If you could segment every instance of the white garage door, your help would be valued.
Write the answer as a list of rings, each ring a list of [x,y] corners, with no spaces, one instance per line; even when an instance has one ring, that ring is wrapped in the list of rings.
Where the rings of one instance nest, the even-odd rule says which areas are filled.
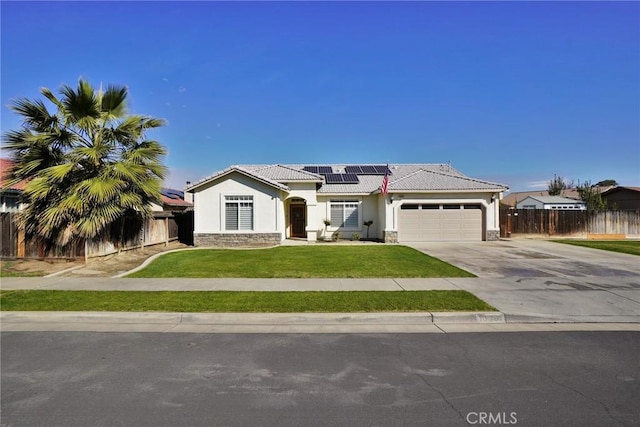
[[[404,204],[400,206],[398,222],[398,240],[402,242],[423,241],[482,241],[482,210],[480,204]]]

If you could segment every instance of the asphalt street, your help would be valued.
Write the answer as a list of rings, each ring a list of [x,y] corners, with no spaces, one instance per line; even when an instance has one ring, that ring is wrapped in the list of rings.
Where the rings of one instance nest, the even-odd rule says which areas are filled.
[[[640,424],[640,380],[639,369],[640,337],[638,332],[591,332],[410,334],[253,334],[6,332],[1,334],[2,426],[311,426],[384,426],[409,425],[460,426],[481,424],[531,426],[631,426]]]

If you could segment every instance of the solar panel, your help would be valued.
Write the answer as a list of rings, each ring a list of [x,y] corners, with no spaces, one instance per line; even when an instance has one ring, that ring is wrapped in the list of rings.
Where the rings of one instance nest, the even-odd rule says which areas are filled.
[[[359,179],[357,175],[353,173],[344,173],[346,174],[342,174],[343,181],[344,183],[355,184],[359,183]]]
[[[363,172],[361,166],[357,166],[351,165],[345,167],[345,172],[347,173],[351,173],[360,174]]]
[[[351,174],[347,173],[345,174],[326,174],[325,177],[326,183],[331,184],[337,184],[341,183],[352,184],[356,184],[360,182],[356,174]]]
[[[307,166],[303,167],[303,170],[309,172],[324,175],[333,173],[333,170],[331,166]]]
[[[389,173],[390,175],[390,171],[386,165],[382,166],[382,165],[378,166],[374,166],[374,167],[378,173],[383,175]]]
[[[388,169],[386,165],[350,165],[345,167],[345,172],[349,174],[366,175],[382,175],[386,174]]]
[[[184,197],[184,192],[179,190],[172,189],[166,188],[162,188],[161,190],[161,194],[165,195],[167,197],[176,199],[183,199]]]
[[[375,166],[361,166],[362,172],[364,174],[378,174],[378,172]]]
[[[342,178],[341,174],[326,174],[325,177],[326,183],[332,184],[333,183],[342,183]]]

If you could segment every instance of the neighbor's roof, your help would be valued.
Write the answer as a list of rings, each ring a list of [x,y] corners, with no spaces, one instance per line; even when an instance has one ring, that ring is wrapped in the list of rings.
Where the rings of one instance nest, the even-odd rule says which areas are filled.
[[[358,174],[358,183],[353,184],[339,183],[326,183],[323,175],[309,172],[302,169],[306,166],[330,166],[336,174],[344,173],[346,165],[342,164],[324,164],[320,165],[306,164],[295,164],[283,165],[236,165],[205,178],[188,187],[186,191],[192,191],[205,184],[218,179],[234,171],[239,172],[263,181],[284,190],[288,191],[287,183],[307,181],[321,183],[318,194],[369,194],[379,191],[384,175],[374,175]],[[503,191],[507,189],[506,185],[481,180],[468,177],[452,167],[448,164],[389,164],[390,175],[388,188],[388,192],[437,191]]]
[[[527,196],[530,198],[546,204],[584,204],[584,201],[558,196]],[[519,202],[525,201],[524,199]]]
[[[627,190],[640,193],[640,187],[624,186],[617,186],[610,188],[601,194],[606,195],[619,191]]]
[[[4,189],[20,191],[24,190],[26,183],[24,180],[17,183],[6,188],[4,187],[8,181],[8,175],[9,169],[16,163],[11,160],[3,158],[0,158],[0,189]]]
[[[184,200],[184,192],[178,190],[167,188],[163,188],[161,191],[161,201],[164,206],[184,207],[186,208],[191,207],[194,205],[189,202]]]
[[[528,197],[548,197],[549,195],[547,190],[538,190],[536,191],[516,192],[512,192],[504,196],[501,202],[502,204],[514,207],[519,202],[523,200]],[[567,189],[562,191],[561,196],[567,198],[576,200],[580,200],[580,197],[576,189]]]

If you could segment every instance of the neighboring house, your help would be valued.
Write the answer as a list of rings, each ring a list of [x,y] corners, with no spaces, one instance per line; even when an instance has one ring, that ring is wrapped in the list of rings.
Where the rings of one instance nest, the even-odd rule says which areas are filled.
[[[558,210],[586,210],[586,202],[559,196],[529,196],[518,202],[515,207],[518,209],[535,209]]]
[[[541,196],[548,197],[549,195],[548,190],[536,190],[538,191],[511,192],[503,197],[501,204],[510,207],[515,208],[518,202],[522,201],[528,197],[537,197]],[[575,188],[567,189],[562,191],[560,195],[562,197],[577,200],[581,200],[580,196],[578,192]]]
[[[616,186],[602,193],[602,198],[606,201],[609,208],[612,209],[628,210],[633,209],[640,209],[640,187],[636,187]]]
[[[152,205],[152,209],[154,212],[163,211],[175,213],[187,212],[193,209],[193,204],[184,200],[184,193],[183,191],[167,188],[161,188],[161,205],[154,203]]]
[[[231,166],[187,187],[186,192],[193,193],[194,213],[194,238],[196,246],[253,245],[278,244],[288,238],[299,238],[308,240],[327,239],[338,232],[343,238],[366,237],[367,229],[363,222],[374,221],[369,230],[369,237],[391,242],[462,240],[499,240],[499,201],[507,186],[467,177],[447,164],[399,164],[386,166],[382,165],[275,165]],[[388,194],[382,194],[381,185],[388,170]]]
[[[0,158],[0,212],[18,212],[20,208],[19,198],[21,193],[25,187],[25,181],[20,182],[11,186],[5,187],[7,180],[6,178],[8,170],[13,166],[14,162],[8,159]]]

